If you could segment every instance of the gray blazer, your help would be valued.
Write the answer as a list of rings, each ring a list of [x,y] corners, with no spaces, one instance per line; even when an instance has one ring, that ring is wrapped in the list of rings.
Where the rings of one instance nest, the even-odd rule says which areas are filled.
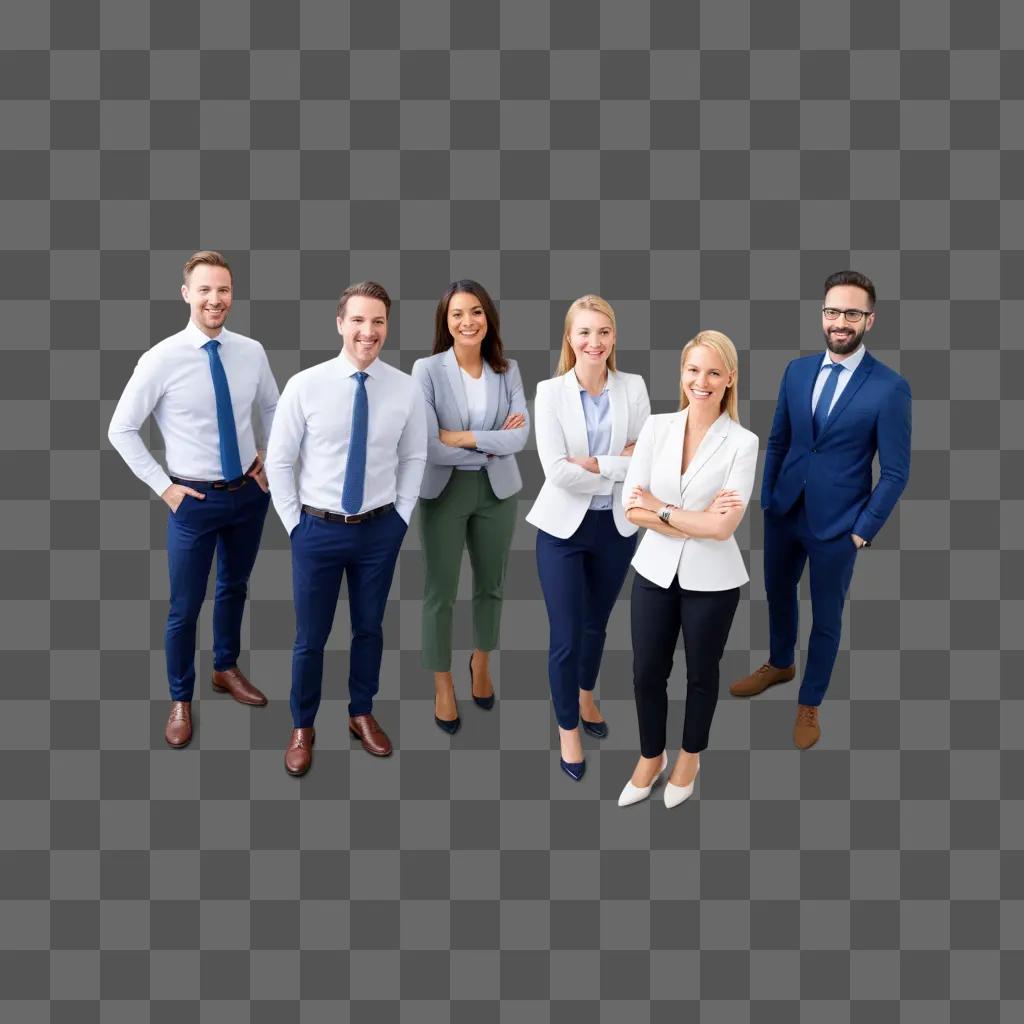
[[[453,349],[419,360],[412,366],[412,376],[421,385],[426,402],[428,441],[427,464],[420,491],[421,498],[436,498],[443,492],[456,466],[485,468],[495,496],[500,499],[509,497],[521,490],[522,482],[515,456],[526,445],[530,426],[525,394],[516,361],[510,360],[505,374],[498,374],[484,361],[484,372],[487,382],[487,429],[474,431],[477,449],[456,448],[439,442],[439,430],[469,430],[469,416],[464,387]],[[511,413],[520,413],[527,419],[522,427],[504,431],[500,428]]]

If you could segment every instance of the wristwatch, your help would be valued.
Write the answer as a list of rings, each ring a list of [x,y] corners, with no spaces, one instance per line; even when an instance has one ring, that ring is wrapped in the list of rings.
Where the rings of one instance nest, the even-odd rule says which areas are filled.
[[[667,504],[662,508],[658,514],[659,518],[665,523],[668,524],[670,519],[671,511],[678,506]]]

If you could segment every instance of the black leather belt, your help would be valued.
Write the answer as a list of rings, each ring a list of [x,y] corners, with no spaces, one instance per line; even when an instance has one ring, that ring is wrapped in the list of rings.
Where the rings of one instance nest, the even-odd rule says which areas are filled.
[[[317,508],[303,504],[301,510],[319,519],[334,523],[340,523],[352,525],[361,523],[368,520],[391,512],[395,507],[394,503],[390,503],[365,512],[350,515]]]
[[[172,483],[187,486],[200,491],[219,490],[235,491],[244,486],[251,479],[248,475],[244,474],[234,480],[198,481],[170,476]]]
[[[220,490],[235,491],[244,486],[251,478],[249,474],[259,465],[259,457],[257,456],[243,475],[232,480],[199,481],[170,476],[172,483],[187,486],[200,491],[213,490]]]

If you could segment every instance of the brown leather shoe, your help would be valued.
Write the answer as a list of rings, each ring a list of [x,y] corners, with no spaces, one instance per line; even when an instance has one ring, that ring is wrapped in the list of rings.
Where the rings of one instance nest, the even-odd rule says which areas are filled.
[[[389,738],[377,722],[371,713],[350,717],[350,732],[360,740],[364,749],[370,754],[383,757],[391,754],[393,749]]]
[[[267,697],[252,684],[236,665],[223,671],[213,671],[212,684],[215,691],[229,693],[233,699],[242,704],[252,706],[262,706],[267,704]]]
[[[792,680],[795,676],[795,664],[785,668],[777,668],[766,662],[751,674],[736,681],[729,687],[731,695],[739,697],[748,697],[758,695],[770,686]]]
[[[165,740],[172,748],[180,748],[186,746],[192,738],[192,727],[190,701],[172,701],[169,715],[165,729]]]
[[[312,760],[312,747],[315,742],[315,730],[311,727],[293,729],[291,739],[284,758],[286,770],[292,776],[302,776],[309,770]]]
[[[808,749],[819,740],[821,733],[819,721],[819,708],[815,706],[801,705],[798,708],[794,729],[793,736],[795,746],[802,750]]]

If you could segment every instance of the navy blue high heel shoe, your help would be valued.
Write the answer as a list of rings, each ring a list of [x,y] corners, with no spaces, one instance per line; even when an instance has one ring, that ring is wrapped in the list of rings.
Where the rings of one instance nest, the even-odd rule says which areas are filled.
[[[494,693],[486,697],[479,697],[473,694],[473,700],[476,705],[486,710],[492,709],[495,702]],[[473,675],[472,662],[472,653],[469,659],[469,670],[471,682],[471,694],[472,692]]]
[[[579,721],[584,732],[596,738],[601,739],[606,738],[609,732],[607,723],[604,721],[589,722],[581,717]]]
[[[586,760],[576,763],[567,762],[560,757],[560,766],[562,771],[575,781],[580,782],[585,773],[586,767]]]

